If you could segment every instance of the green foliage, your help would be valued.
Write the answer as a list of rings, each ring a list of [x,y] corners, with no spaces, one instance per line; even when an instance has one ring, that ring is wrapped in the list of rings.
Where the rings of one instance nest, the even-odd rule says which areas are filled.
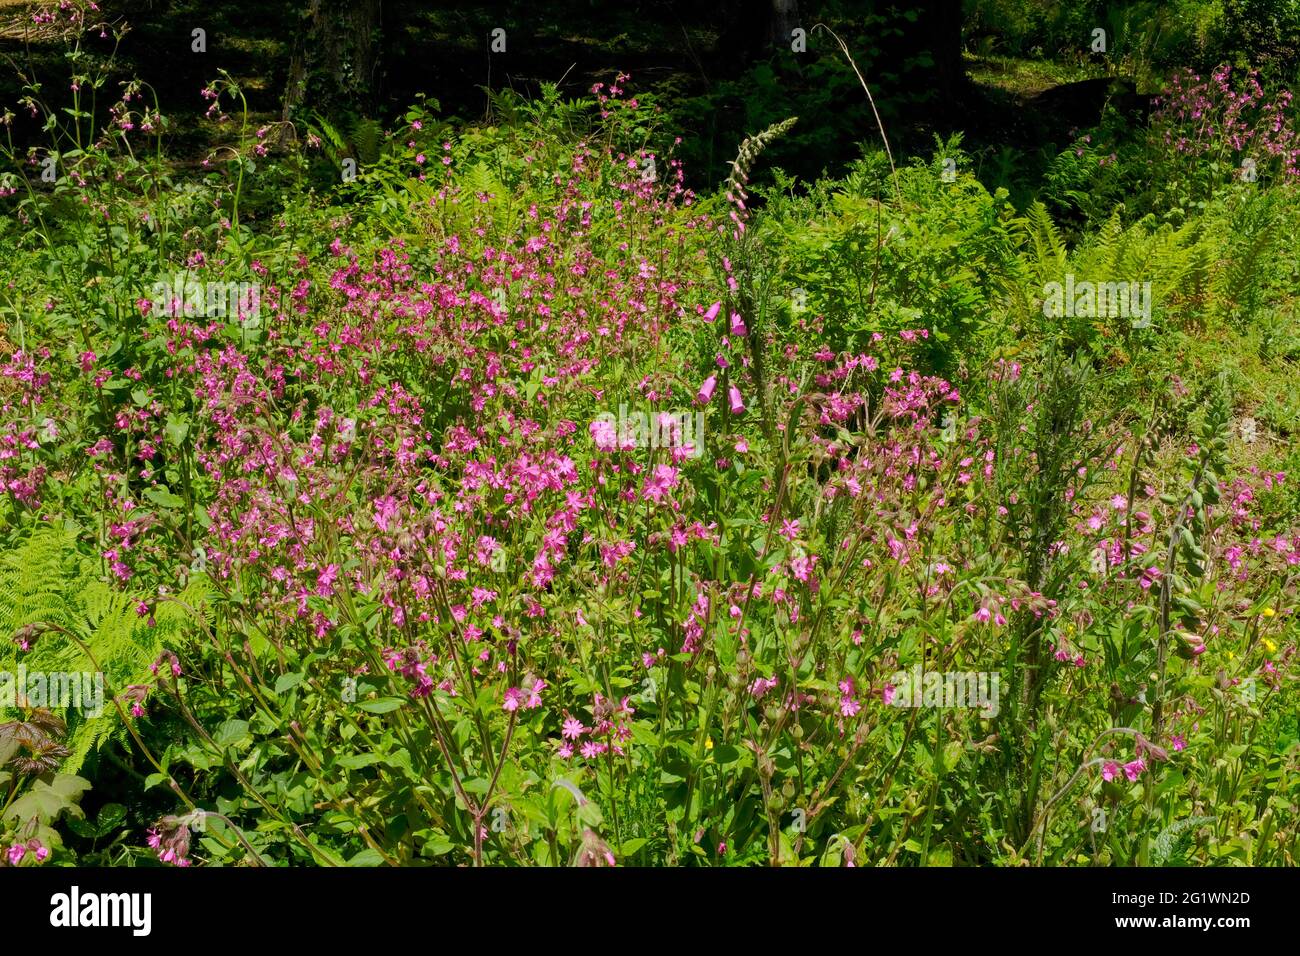
[[[115,133],[86,142],[84,111],[42,104],[65,179],[46,184],[11,146],[14,224],[0,227],[6,352],[0,376],[0,669],[103,674],[103,713],[19,703],[0,725],[0,841],[38,839],[57,860],[225,865],[1293,865],[1297,859],[1295,678],[1300,499],[1294,480],[1297,259],[1294,185],[1212,169],[1151,168],[1160,146],[1114,112],[1047,163],[1041,184],[1011,146],[983,179],[962,134],[887,156],[851,70],[823,49],[802,64],[755,62],[699,100],[670,103],[717,133],[676,147],[673,110],[601,84],[579,99],[491,90],[485,123],[451,122],[432,100],[414,104],[391,129],[340,110],[319,115],[301,140],[253,121],[243,84],[227,73],[208,87],[210,105],[232,117],[207,169],[187,174]],[[1122,34],[1130,20],[1100,4],[976,4],[1023,44],[1071,43],[1098,18]],[[158,277],[259,283],[260,313],[167,315],[150,301]],[[1151,319],[1085,310],[1049,314],[1048,287],[1066,281],[1151,283]],[[622,405],[702,423],[688,445],[601,432]],[[998,676],[1001,697],[951,706],[908,689],[909,674]],[[678,161],[687,152],[737,157],[719,189],[692,193]],[[872,69],[907,22],[907,11],[874,17],[852,47]],[[870,144],[840,175],[819,174],[843,139]],[[1125,61],[1158,60],[1158,43],[1126,36]],[[1174,5],[1201,24],[1205,4]],[[720,111],[744,91],[744,115]],[[826,118],[850,91],[857,106]]]

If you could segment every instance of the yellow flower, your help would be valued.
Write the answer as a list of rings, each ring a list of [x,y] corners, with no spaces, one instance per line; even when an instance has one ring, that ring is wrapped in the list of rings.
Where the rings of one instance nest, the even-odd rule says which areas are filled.
[[[1275,614],[1274,608],[1269,607],[1265,607],[1262,612],[1262,615],[1267,618],[1272,618]]]
[[[714,742],[712,741],[711,737],[707,737],[705,743],[706,750],[712,750],[714,746]]]
[[[1261,642],[1270,653],[1276,653],[1277,645],[1269,639],[1265,638]]]

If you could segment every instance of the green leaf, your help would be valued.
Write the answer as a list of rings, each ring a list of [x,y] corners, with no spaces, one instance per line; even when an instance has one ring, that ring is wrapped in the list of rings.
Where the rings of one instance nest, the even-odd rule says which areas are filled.
[[[214,736],[214,741],[219,747],[224,748],[234,746],[243,742],[249,738],[249,722],[242,720],[231,719],[227,721],[220,726]]]
[[[168,508],[176,508],[183,507],[185,503],[184,500],[173,494],[163,486],[149,488],[144,491],[144,496],[161,507]]]
[[[96,825],[100,836],[106,835],[121,825],[126,816],[126,810],[121,804],[109,803],[103,806],[99,813]]]
[[[648,843],[648,840],[644,838],[634,838],[626,841],[622,844],[619,852],[620,856],[629,857],[634,855]]]
[[[304,677],[303,673],[291,672],[282,675],[278,678],[274,687],[274,693],[278,696],[297,686],[303,681]]]
[[[391,712],[405,705],[405,700],[401,698],[387,697],[359,702],[356,706],[360,709],[369,713],[382,714]]]
[[[190,426],[188,420],[182,417],[169,414],[164,430],[166,439],[169,443],[179,446],[183,443],[188,434]]]
[[[37,779],[29,791],[11,804],[5,814],[4,819],[22,822],[34,819],[42,823],[52,823],[65,813],[81,818],[82,812],[77,804],[82,794],[91,787],[89,781],[73,775],[60,774],[52,777],[47,775]]]
[[[337,759],[336,764],[347,769],[361,769],[378,762],[384,758],[381,755],[373,753],[368,753],[364,754],[350,754]]]

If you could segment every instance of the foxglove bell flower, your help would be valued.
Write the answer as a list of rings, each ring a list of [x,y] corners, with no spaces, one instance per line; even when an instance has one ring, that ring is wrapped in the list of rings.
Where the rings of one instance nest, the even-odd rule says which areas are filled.
[[[729,389],[729,402],[731,414],[740,415],[746,410],[740,390],[736,386],[732,385]]]

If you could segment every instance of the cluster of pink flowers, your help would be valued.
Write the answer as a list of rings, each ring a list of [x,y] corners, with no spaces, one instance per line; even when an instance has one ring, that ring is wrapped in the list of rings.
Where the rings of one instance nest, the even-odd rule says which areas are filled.
[[[593,723],[589,727],[576,717],[566,716],[561,727],[561,740],[556,750],[559,757],[570,760],[577,751],[584,759],[592,759],[610,751],[619,756],[624,755],[623,745],[631,739],[631,718],[637,712],[626,695],[618,704],[596,693],[592,707]]]
[[[14,843],[5,852],[5,858],[10,866],[19,866],[27,857],[39,864],[44,862],[50,855],[49,849],[43,845],[40,840],[33,838],[24,843]]]
[[[1225,64],[1218,67],[1206,78],[1186,68],[1174,74],[1164,95],[1156,99],[1156,109],[1152,116],[1153,128],[1160,141],[1177,155],[1198,159],[1208,154],[1230,153],[1239,160],[1251,159],[1262,172],[1270,163],[1287,178],[1300,177],[1300,139],[1290,111],[1293,97],[1289,90],[1281,90],[1271,99],[1267,99],[1257,71],[1250,71],[1234,83],[1232,66]]]

